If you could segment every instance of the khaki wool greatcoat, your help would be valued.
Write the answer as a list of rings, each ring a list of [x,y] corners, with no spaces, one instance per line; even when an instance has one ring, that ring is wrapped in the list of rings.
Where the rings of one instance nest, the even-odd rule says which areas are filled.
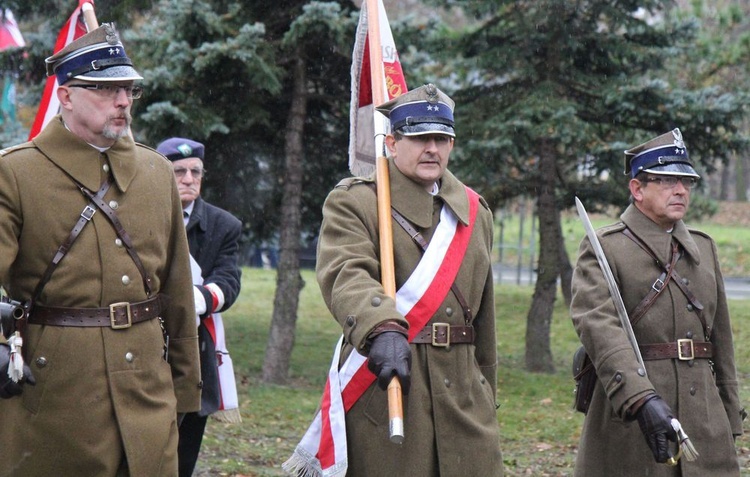
[[[688,228],[679,220],[669,234],[632,205],[621,215],[621,222],[598,230],[597,234],[623,298],[625,308],[630,314],[648,293],[661,271],[648,254],[621,232],[626,226],[651,249],[661,262],[669,263],[671,240],[677,241],[684,252],[674,268],[702,305],[713,348],[713,359],[676,360],[678,359],[645,360],[647,375],[640,372],[635,354],[621,325],[589,239],[583,240],[573,278],[572,320],[583,345],[591,357],[597,371],[598,379],[588,414],[585,418],[575,469],[575,476],[671,476],[694,477],[740,475],[733,437],[743,433],[730,320],[715,243],[707,234]],[[676,468],[656,463],[636,420],[625,419],[625,412],[638,398],[651,391],[658,393],[674,412],[700,455],[694,463],[682,458]],[[675,342],[679,339],[705,340],[704,330],[696,310],[672,280],[646,313],[633,327],[638,344]],[[675,443],[670,443],[671,450],[676,451]]]
[[[177,412],[197,411],[200,407],[200,376],[192,285],[182,209],[170,163],[158,153],[125,137],[102,153],[67,130],[58,116],[32,141],[2,152],[0,161],[0,283],[14,300],[27,301],[59,246],[65,241],[88,201],[66,174],[70,174],[90,190],[97,191],[109,168],[115,181],[103,199],[115,210],[152,281],[153,292],[170,296],[169,307],[161,314],[169,340],[168,363],[164,358],[164,340],[158,319],[138,323],[129,328],[45,326],[30,324],[25,329],[23,352],[36,380],[36,386],[24,385],[22,395],[0,401],[0,476],[113,476],[125,455],[132,476],[176,476]],[[116,302],[138,302],[147,299],[140,273],[103,213],[98,210],[54,271],[38,302],[51,307],[105,307]]]
[[[348,475],[362,477],[378,475],[441,476],[497,476],[503,474],[495,403],[496,383],[496,348],[493,279],[491,268],[492,215],[482,198],[475,225],[466,254],[455,282],[471,308],[476,339],[474,344],[455,344],[447,349],[425,344],[412,344],[411,390],[404,398],[404,443],[397,446],[390,442],[386,392],[373,383],[347,414]],[[380,283],[379,248],[376,195],[370,179],[345,179],[329,195],[325,203],[317,259],[317,276],[325,302],[343,329],[345,344],[342,362],[354,346],[364,353],[367,335],[379,324],[388,320],[395,320],[406,326],[405,318],[396,310],[394,300],[386,296]],[[464,185],[446,170],[436,198],[406,177],[390,162],[391,203],[429,242],[437,225],[441,208],[444,203],[456,214],[460,223],[467,224],[469,215],[468,201]],[[423,253],[405,230],[393,222],[393,236],[396,288],[400,287],[411,274]],[[450,292],[427,325],[437,322],[464,325],[464,319],[461,307],[455,296]]]

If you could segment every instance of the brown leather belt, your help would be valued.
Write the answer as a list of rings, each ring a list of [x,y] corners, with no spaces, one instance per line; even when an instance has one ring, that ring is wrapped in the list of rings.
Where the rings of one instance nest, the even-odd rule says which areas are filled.
[[[114,303],[105,308],[78,308],[52,307],[35,304],[27,320],[31,324],[57,326],[88,327],[110,327],[114,329],[120,329],[129,328],[133,324],[150,320],[160,316],[165,306],[164,300],[160,294],[155,297],[138,303],[120,302]]]
[[[692,339],[681,339],[676,342],[640,345],[640,349],[643,360],[675,359],[684,360],[690,360],[699,358],[703,358],[707,359],[712,357],[712,342],[693,341]]]
[[[430,344],[437,347],[447,347],[453,344],[470,344],[474,342],[474,330],[472,326],[466,325],[451,325],[447,323],[433,323],[432,325],[425,326],[416,336],[411,342],[418,344]]]

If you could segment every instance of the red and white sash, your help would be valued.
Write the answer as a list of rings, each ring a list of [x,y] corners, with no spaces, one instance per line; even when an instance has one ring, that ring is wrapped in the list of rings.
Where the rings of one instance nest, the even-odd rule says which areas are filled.
[[[348,468],[345,415],[376,379],[366,366],[366,358],[354,350],[339,369],[338,365],[340,354],[343,347],[343,334],[335,348],[319,411],[291,457],[281,467],[292,475],[316,477],[336,477],[345,475]],[[396,308],[409,321],[409,340],[411,341],[433,316],[447,295],[457,275],[471,237],[479,204],[478,195],[467,187],[470,217],[468,226],[461,225],[450,209],[444,206],[441,212],[440,222],[422,258],[410,276],[396,294]]]
[[[213,341],[216,353],[220,398],[219,409],[211,416],[220,421],[230,423],[241,423],[241,416],[239,410],[238,396],[232,361],[226,346],[224,326],[222,317],[220,313],[213,313],[203,321]],[[202,270],[191,254],[190,259],[192,276],[194,284],[199,285],[203,284]],[[200,319],[196,314],[196,326],[200,325]]]

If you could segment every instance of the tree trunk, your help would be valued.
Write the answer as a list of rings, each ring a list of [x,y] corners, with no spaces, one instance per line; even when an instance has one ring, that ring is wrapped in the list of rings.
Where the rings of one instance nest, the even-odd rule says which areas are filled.
[[[572,300],[572,280],[573,270],[565,245],[565,241],[562,233],[560,233],[559,251],[559,257],[560,277],[561,289],[565,304],[569,307]]]
[[[560,274],[560,245],[562,241],[562,232],[559,209],[556,202],[555,190],[556,180],[555,152],[552,143],[545,141],[541,144],[539,169],[540,175],[540,183],[537,190],[538,214],[540,223],[539,230],[539,257],[537,279],[531,305],[527,319],[525,368],[531,372],[554,373],[554,368],[550,345],[550,327],[557,288],[557,279]]]
[[[268,383],[284,384],[287,380],[294,341],[300,291],[303,285],[300,274],[299,261],[301,218],[300,208],[302,191],[303,163],[303,146],[304,126],[307,112],[306,69],[305,61],[297,55],[294,68],[294,82],[290,112],[287,124],[285,139],[286,160],[281,212],[280,243],[280,252],[277,270],[277,283],[274,300],[274,307],[263,367],[262,380]]]

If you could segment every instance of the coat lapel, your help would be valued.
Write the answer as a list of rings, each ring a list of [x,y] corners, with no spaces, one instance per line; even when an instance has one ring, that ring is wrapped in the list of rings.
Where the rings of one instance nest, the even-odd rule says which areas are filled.
[[[698,248],[683,221],[681,220],[676,223],[671,233],[666,232],[638,209],[638,208],[631,204],[621,216],[621,219],[626,226],[646,244],[650,247],[652,251],[662,263],[669,263],[672,239],[675,239],[682,247],[687,254],[690,255],[696,264],[700,265],[700,256]]]
[[[95,191],[101,186],[101,170],[98,166],[100,153],[97,149],[90,145],[68,130],[63,123],[61,117],[57,116],[33,141],[38,148],[47,158],[69,174],[77,181],[90,190]],[[124,193],[135,176],[134,150],[135,144],[131,138],[127,136],[117,141],[104,153],[108,158],[116,186]]]
[[[413,224],[420,228],[426,229],[432,227],[434,197],[425,190],[421,185],[416,183],[401,173],[390,159],[389,164],[392,206],[402,215]],[[440,190],[437,196],[451,209],[461,223],[467,225],[469,221],[469,208],[468,199],[464,186],[446,169],[441,182]]]

